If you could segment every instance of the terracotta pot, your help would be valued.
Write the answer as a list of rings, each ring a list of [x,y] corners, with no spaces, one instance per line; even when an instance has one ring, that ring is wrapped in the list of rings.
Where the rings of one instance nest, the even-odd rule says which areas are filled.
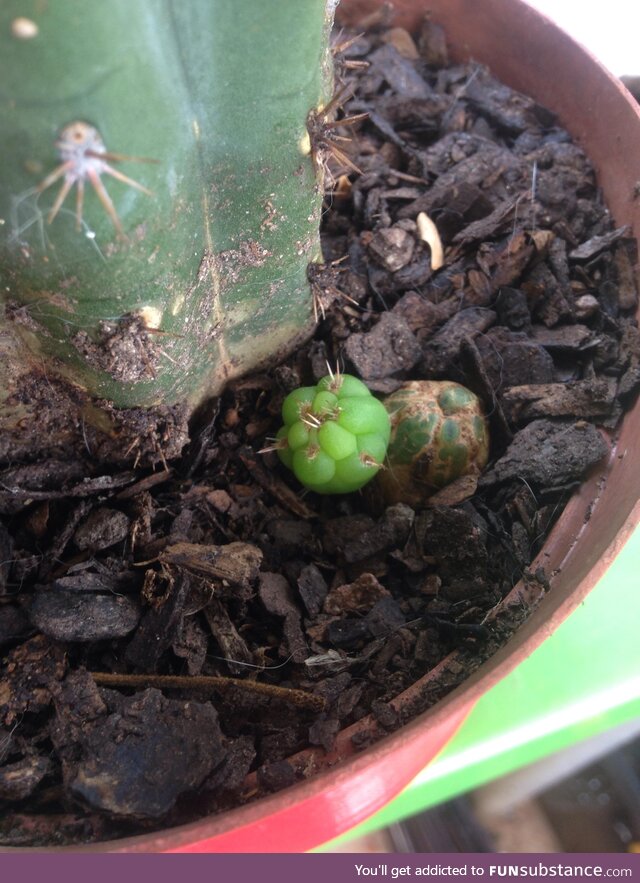
[[[608,464],[590,477],[568,504],[537,561],[553,576],[552,589],[532,616],[502,650],[437,706],[360,754],[354,755],[350,738],[353,728],[340,735],[336,751],[329,757],[309,751],[293,760],[299,765],[325,767],[314,778],[242,808],[175,829],[92,847],[101,851],[152,852],[292,852],[310,849],[349,829],[393,798],[445,745],[481,696],[534,651],[582,601],[611,563],[640,519],[640,450],[635,442],[640,434],[640,405],[636,405],[613,440]],[[640,199],[633,194],[640,177],[640,111],[627,92],[594,58],[548,21],[519,0],[394,0],[395,24],[414,29],[428,8],[436,21],[444,25],[454,57],[486,63],[499,78],[552,110],[590,156],[616,224],[629,224],[640,239]],[[380,5],[380,0],[342,0],[341,21],[355,24]],[[519,584],[505,603],[513,603],[526,588]],[[420,684],[403,698],[410,701]]]

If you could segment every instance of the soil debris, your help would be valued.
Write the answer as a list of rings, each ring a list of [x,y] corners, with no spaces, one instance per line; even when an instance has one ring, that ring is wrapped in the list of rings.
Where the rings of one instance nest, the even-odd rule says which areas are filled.
[[[138,313],[131,313],[123,316],[116,322],[101,322],[98,340],[94,341],[85,331],[78,331],[72,339],[74,345],[88,363],[109,374],[116,380],[123,382],[132,382],[155,377],[161,356],[161,349],[157,338],[147,326],[143,317]]]
[[[326,198],[322,235],[325,263],[309,269],[318,318],[315,337],[281,365],[233,382],[188,429],[182,408],[114,412],[107,403],[74,402],[83,420],[85,447],[80,451],[51,450],[34,436],[39,459],[0,441],[0,645],[3,654],[0,687],[0,844],[14,846],[81,843],[183,824],[288,786],[328,764],[342,729],[355,727],[349,746],[357,751],[440,700],[498,649],[554,585],[533,561],[572,491],[610,451],[607,434],[640,389],[640,333],[631,312],[638,305],[634,269],[638,254],[626,227],[614,229],[588,160],[550,114],[476,64],[449,64],[442,28],[427,19],[417,35],[386,28],[383,16],[370,34],[343,36],[344,105],[331,131],[352,138],[344,168],[327,158],[337,191]],[[481,476],[461,479],[417,506],[383,506],[375,486],[341,498],[304,494],[270,449],[286,394],[327,374],[327,364],[363,377],[377,394],[391,392],[408,380],[448,378],[471,388],[481,398],[493,435],[489,465]],[[76,340],[98,367],[126,380],[152,375],[158,365],[157,337],[127,316],[96,341]],[[70,413],[61,392],[34,375],[23,382],[23,400],[55,406],[55,421]],[[135,363],[143,374],[130,379],[122,365]],[[425,243],[423,212],[434,225]],[[431,247],[439,241],[443,252],[433,264]]]

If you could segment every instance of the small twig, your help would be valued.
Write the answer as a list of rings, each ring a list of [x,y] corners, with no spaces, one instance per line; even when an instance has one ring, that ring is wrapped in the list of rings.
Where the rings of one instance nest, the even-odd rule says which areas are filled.
[[[285,508],[300,518],[307,520],[317,517],[316,512],[304,503],[297,494],[271,472],[262,466],[255,458],[253,451],[248,448],[243,448],[239,454],[241,460],[256,482],[275,497]]]
[[[534,160],[532,171],[531,195],[532,230],[536,230],[536,213],[537,207],[536,202],[536,198],[538,175],[538,169],[537,160]]]
[[[217,676],[192,676],[137,674],[126,674],[91,672],[91,676],[97,685],[108,687],[154,687],[160,689],[205,689],[223,693],[235,688],[262,695],[270,698],[292,703],[298,707],[321,712],[326,705],[323,697],[300,690],[229,677]]]
[[[129,499],[160,484],[165,482],[173,476],[171,470],[167,468],[165,470],[151,474],[131,485],[118,493],[114,499],[121,500]]]

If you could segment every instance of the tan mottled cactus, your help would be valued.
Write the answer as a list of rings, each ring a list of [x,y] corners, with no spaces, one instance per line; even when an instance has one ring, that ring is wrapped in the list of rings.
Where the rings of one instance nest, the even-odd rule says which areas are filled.
[[[487,463],[489,451],[489,436],[487,423],[479,399],[469,390],[459,384],[449,381],[412,381],[387,397],[384,403],[391,417],[391,434],[387,457],[387,468],[378,476],[386,501],[418,505],[432,494],[463,475],[478,473]]]

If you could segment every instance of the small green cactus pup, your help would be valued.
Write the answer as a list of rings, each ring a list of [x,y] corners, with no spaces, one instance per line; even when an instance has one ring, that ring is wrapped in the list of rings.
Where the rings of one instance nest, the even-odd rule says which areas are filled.
[[[472,392],[461,385],[450,381],[414,381],[408,383],[385,399],[384,404],[391,418],[391,433],[387,459],[387,467],[378,479],[387,503],[404,502],[410,505],[418,505],[429,496],[461,476],[479,473],[487,463],[489,452],[489,439],[488,426],[479,399]]]
[[[358,378],[344,374],[334,374],[322,378],[315,386],[296,389],[285,398],[282,409],[284,425],[277,434],[276,449],[282,461],[305,487],[322,494],[348,493],[359,489],[374,477],[382,466],[390,437],[390,418],[384,406]]]

